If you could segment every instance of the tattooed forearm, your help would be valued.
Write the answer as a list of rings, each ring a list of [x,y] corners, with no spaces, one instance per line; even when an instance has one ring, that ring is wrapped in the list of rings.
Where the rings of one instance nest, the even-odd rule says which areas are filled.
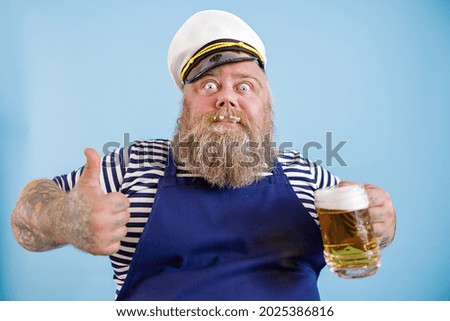
[[[35,251],[43,251],[57,247],[65,244],[58,240],[58,236],[54,232],[57,224],[57,220],[61,215],[62,208],[59,208],[62,200],[67,193],[63,191],[52,181],[47,179],[40,179],[30,183],[25,187],[20,196],[11,216],[11,221],[14,234],[18,243],[28,250]]]
[[[74,189],[66,197],[64,206],[66,207],[65,212],[70,213],[70,215],[62,216],[60,224],[62,232],[70,239],[70,243],[76,247],[89,252],[90,248],[95,245],[95,240],[92,231],[89,229],[91,217],[89,216],[91,204],[85,197],[85,196],[76,189]]]

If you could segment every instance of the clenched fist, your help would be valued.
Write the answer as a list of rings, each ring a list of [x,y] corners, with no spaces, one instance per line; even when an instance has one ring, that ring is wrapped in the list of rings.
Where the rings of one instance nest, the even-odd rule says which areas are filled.
[[[367,194],[369,201],[369,216],[374,230],[375,236],[381,249],[387,247],[394,239],[396,227],[396,216],[393,204],[389,194],[380,187],[370,184],[364,184],[364,188]],[[343,181],[338,185],[343,186],[351,184],[355,184],[355,182],[347,181]]]

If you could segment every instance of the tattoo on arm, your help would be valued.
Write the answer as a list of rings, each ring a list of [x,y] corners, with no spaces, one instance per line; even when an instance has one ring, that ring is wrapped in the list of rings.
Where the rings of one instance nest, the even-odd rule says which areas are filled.
[[[52,234],[55,230],[60,213],[54,213],[65,209],[58,208],[58,201],[65,196],[66,192],[62,191],[53,181],[46,179],[41,179],[29,183],[24,189],[21,194],[11,217],[11,221],[14,234],[18,242],[25,248],[32,251],[45,251],[63,245],[55,240]]]
[[[70,192],[64,203],[66,213],[70,213],[70,215],[66,215],[61,217],[60,225],[62,233],[69,239],[71,244],[78,248],[88,252],[95,244],[94,234],[90,229],[90,222],[91,204],[76,188]]]
[[[68,193],[62,190],[51,180],[43,179],[31,182],[24,189],[21,194],[11,217],[11,221],[15,237],[19,244],[31,251],[44,251],[65,245],[70,243],[76,247],[88,252],[95,244],[95,240],[89,224],[91,203],[76,188]]]

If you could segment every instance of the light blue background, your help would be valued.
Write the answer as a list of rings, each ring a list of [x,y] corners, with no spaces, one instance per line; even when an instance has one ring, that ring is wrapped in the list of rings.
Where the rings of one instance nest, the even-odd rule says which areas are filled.
[[[333,132],[333,147],[341,141],[347,141],[339,153],[348,166],[342,166],[335,161],[326,167],[341,178],[376,184],[389,190],[397,211],[398,227],[395,242],[383,252],[383,266],[375,276],[360,280],[345,280],[335,277],[326,269],[322,272],[319,284],[323,300],[450,300],[450,262],[449,239],[450,217],[449,169],[450,73],[450,0],[401,1],[194,1],[48,1],[0,0],[0,135],[1,139],[0,194],[0,300],[113,300],[115,287],[108,258],[92,256],[70,247],[43,253],[30,253],[19,247],[13,239],[9,221],[10,214],[21,188],[32,179],[66,173],[84,164],[83,148],[91,145],[101,152],[107,142],[124,143],[124,134],[129,132],[130,138],[169,138],[173,131],[181,97],[167,72],[166,54],[171,38],[187,17],[201,9],[224,9],[241,16],[260,34],[266,44],[268,59],[267,72],[271,81],[276,114],[276,133],[278,142],[292,142],[300,151],[307,142],[326,143],[326,132]],[[325,150],[311,149],[308,156],[314,160],[325,160]]]

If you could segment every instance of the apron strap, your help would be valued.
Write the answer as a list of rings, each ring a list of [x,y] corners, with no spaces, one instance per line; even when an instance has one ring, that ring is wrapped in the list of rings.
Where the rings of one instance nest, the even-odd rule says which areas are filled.
[[[171,145],[168,149],[168,153],[166,161],[166,164],[164,172],[164,177],[176,177],[177,169],[177,165],[174,158],[173,153]]]

